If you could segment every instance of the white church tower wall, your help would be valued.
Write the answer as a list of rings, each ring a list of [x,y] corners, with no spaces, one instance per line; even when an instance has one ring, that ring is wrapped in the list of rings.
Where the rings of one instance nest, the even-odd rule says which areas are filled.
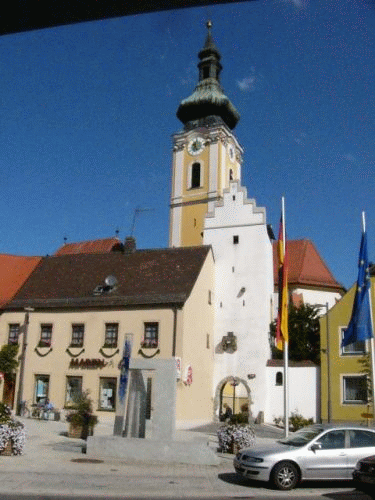
[[[254,200],[247,199],[247,190],[236,181],[230,183],[229,189],[224,190],[222,202],[218,202],[213,212],[206,215],[204,227],[204,244],[212,245],[215,262],[215,293],[214,297],[215,313],[214,342],[215,357],[214,370],[214,394],[217,416],[220,409],[220,395],[226,382],[232,379],[239,384],[238,395],[246,388],[250,401],[250,410],[254,418],[261,412],[265,412],[267,383],[266,374],[266,363],[270,356],[269,336],[269,325],[272,319],[273,273],[272,246],[267,229],[265,208],[258,208]],[[226,348],[223,338],[229,335],[230,340],[234,334],[237,343]]]

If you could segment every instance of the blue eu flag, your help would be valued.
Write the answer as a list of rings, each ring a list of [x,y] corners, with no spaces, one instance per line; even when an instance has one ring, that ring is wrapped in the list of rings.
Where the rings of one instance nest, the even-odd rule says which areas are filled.
[[[346,346],[354,343],[358,341],[363,341],[373,337],[371,315],[369,291],[371,282],[370,281],[367,246],[367,236],[365,230],[362,235],[359,257],[357,287],[355,295],[351,319],[347,328],[344,333],[344,337],[342,341],[342,346]]]

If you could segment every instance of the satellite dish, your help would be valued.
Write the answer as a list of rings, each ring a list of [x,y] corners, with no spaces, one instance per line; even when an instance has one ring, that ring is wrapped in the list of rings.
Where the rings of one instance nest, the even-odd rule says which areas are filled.
[[[112,288],[116,286],[118,282],[117,278],[115,276],[111,275],[110,275],[105,278],[105,284],[110,287]]]

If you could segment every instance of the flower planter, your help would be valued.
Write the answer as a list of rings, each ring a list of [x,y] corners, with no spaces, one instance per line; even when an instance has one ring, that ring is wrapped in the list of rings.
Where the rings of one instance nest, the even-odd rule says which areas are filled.
[[[217,433],[219,445],[219,448],[222,452],[227,453],[237,454],[239,450],[243,448],[247,448],[253,446],[255,442],[255,434],[254,430],[252,426],[248,424],[224,424],[218,429]]]
[[[240,443],[236,441],[233,441],[231,444],[230,448],[229,453],[231,453],[235,455],[240,451],[241,447]]]
[[[78,425],[71,422],[69,423],[68,436],[68,437],[73,438],[83,439],[87,439],[88,436],[93,436],[93,431],[94,427],[93,426],[83,425]]]
[[[0,455],[5,456],[10,456],[13,454],[12,447],[12,441],[9,439],[6,443],[4,448],[0,451]]]

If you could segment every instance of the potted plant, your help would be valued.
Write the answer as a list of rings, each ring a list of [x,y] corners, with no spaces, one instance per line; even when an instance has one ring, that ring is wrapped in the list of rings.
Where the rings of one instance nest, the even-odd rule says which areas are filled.
[[[255,434],[253,426],[249,424],[249,418],[248,407],[242,407],[240,413],[233,415],[218,429],[217,433],[219,444],[219,448],[221,452],[236,454],[240,449],[250,447],[255,444]]]
[[[66,420],[69,424],[68,437],[87,439],[88,436],[92,436],[94,428],[98,421],[97,416],[93,414],[93,404],[92,400],[89,396],[89,391],[86,390],[77,395],[74,399],[74,403],[71,410],[66,416]]]
[[[1,402],[0,405],[0,455],[22,455],[26,437],[24,425],[12,417],[11,410],[6,404]]]

